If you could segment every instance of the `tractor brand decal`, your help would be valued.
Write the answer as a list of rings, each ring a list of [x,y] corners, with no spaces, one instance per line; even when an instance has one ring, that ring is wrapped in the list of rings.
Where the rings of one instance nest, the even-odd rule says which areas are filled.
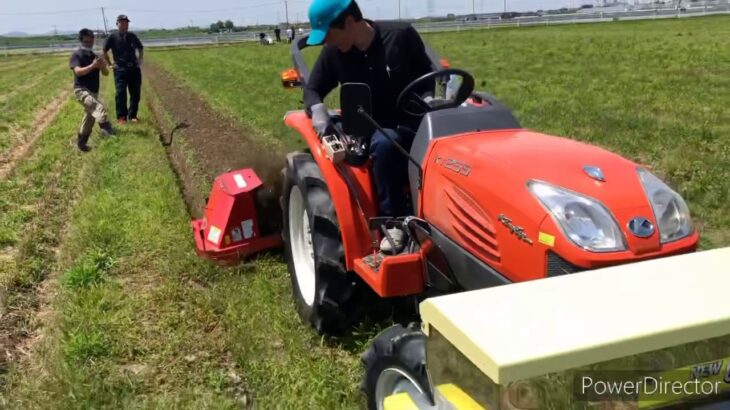
[[[254,236],[253,227],[253,221],[254,220],[251,219],[241,222],[242,232],[243,230],[243,235],[245,239],[249,239]]]
[[[219,243],[221,234],[222,233],[220,229],[215,226],[211,225],[207,238],[208,240],[209,241],[217,245]]]
[[[555,240],[555,236],[543,232],[539,232],[539,236],[538,239],[539,243],[552,247],[554,246]]]
[[[707,378],[718,375],[721,370],[723,362],[722,359],[714,362],[701,364],[692,367],[691,369],[690,380],[694,380],[702,378]]]
[[[649,237],[653,234],[655,230],[654,226],[651,221],[646,218],[642,217],[636,217],[631,220],[628,224],[629,230],[636,236],[640,238],[645,238]]]
[[[243,189],[247,187],[247,184],[242,175],[238,174],[234,174],[234,179],[238,188],[241,189]]]
[[[602,171],[599,167],[586,165],[582,168],[587,175],[595,180],[602,182],[605,182],[605,177]]]
[[[232,229],[231,234],[232,238],[234,242],[238,242],[242,240],[243,237],[242,236],[241,229],[237,227],[236,227]]]
[[[449,170],[457,173],[464,176],[469,176],[473,168],[468,164],[458,161],[458,160],[437,156],[435,159],[435,163]]]
[[[516,235],[519,239],[531,245],[534,243],[527,235],[522,227],[517,226],[512,223],[512,220],[507,217],[503,214],[500,214],[498,217],[499,221],[509,229],[511,233]]]

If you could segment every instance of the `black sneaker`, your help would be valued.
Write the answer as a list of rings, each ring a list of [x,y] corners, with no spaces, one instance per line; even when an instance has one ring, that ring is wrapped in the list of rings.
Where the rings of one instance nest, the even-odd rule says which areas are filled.
[[[89,135],[85,136],[80,135],[82,134],[77,134],[77,139],[76,144],[79,150],[83,152],[88,152],[90,149],[87,144],[87,143],[89,139]]]
[[[107,137],[114,135],[115,135],[115,133],[112,127],[110,122],[106,121],[108,122],[102,123],[100,123],[99,126],[100,127],[102,136]]]

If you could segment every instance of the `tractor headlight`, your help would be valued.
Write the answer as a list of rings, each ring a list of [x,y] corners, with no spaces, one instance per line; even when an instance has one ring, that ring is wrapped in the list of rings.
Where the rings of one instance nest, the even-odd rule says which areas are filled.
[[[671,242],[688,236],[692,231],[692,225],[688,206],[681,196],[673,190],[658,178],[648,171],[639,167],[637,171],[645,192],[653,210],[655,218],[657,222],[661,243]]]
[[[528,187],[532,193],[552,215],[567,237],[578,246],[587,250],[595,252],[625,251],[626,247],[621,230],[608,210],[598,201],[558,187],[539,181],[532,181],[528,183]]]

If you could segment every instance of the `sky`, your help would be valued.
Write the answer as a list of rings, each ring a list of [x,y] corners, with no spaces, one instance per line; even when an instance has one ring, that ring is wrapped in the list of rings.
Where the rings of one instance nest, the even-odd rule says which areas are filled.
[[[112,28],[119,13],[127,14],[131,20],[130,29],[164,28],[168,29],[185,26],[207,27],[215,21],[230,19],[237,25],[271,24],[285,21],[285,0],[106,0],[35,0],[31,1],[15,0],[0,0],[0,34],[11,32],[21,32],[37,34],[71,31],[77,31],[81,28],[104,29],[101,8],[105,9],[107,24]],[[471,13],[473,6],[477,13],[503,11],[505,0],[400,0],[400,10],[402,18],[411,18],[429,15],[438,15]],[[508,11],[522,11],[577,6],[583,3],[592,3],[592,0],[507,0]],[[367,19],[390,19],[398,17],[398,0],[357,0]],[[290,22],[306,22],[307,8],[312,0],[288,0],[288,13]]]

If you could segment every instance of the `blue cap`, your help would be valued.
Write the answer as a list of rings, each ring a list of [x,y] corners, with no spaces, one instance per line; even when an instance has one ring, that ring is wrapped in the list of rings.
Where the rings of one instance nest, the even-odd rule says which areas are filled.
[[[348,8],[352,0],[314,0],[309,9],[309,18],[312,30],[307,41],[307,45],[319,45],[323,43],[327,35],[331,23],[344,11]]]

